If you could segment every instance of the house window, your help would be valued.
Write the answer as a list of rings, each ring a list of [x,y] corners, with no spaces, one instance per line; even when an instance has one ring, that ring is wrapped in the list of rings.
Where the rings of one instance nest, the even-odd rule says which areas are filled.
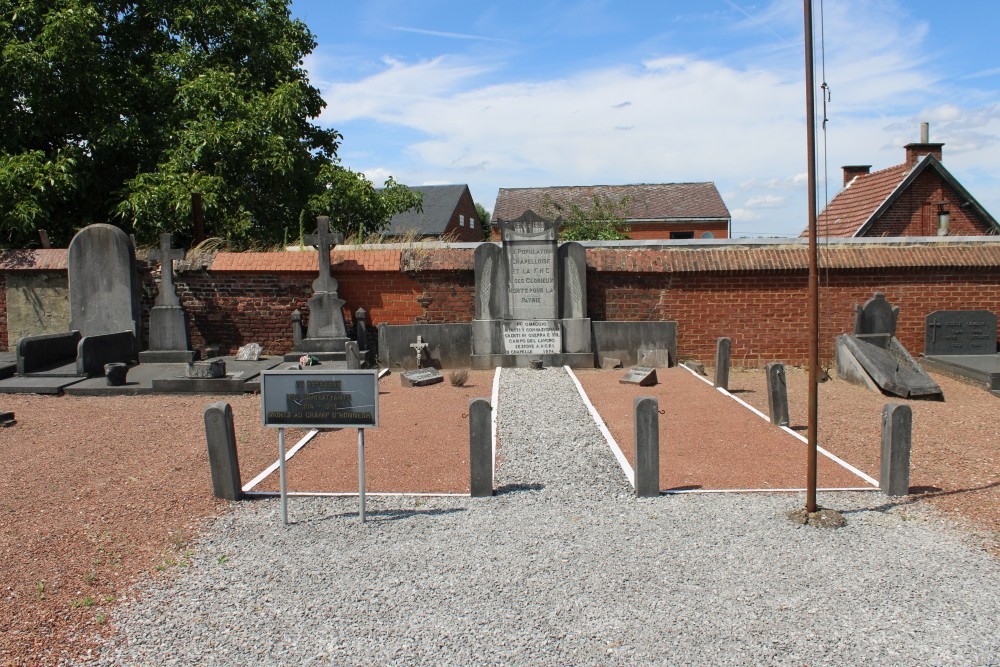
[[[464,215],[460,215],[459,218],[459,222],[460,226],[464,227]]]
[[[670,232],[670,240],[689,239],[694,239],[694,231],[678,231],[676,232]]]

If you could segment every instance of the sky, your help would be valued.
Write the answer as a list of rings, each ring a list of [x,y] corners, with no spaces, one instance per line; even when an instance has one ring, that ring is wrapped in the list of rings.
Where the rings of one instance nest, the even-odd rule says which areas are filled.
[[[319,44],[305,62],[311,83],[322,91],[327,107],[316,122],[342,132],[341,163],[381,185],[388,175],[407,185],[468,183],[474,200],[493,210],[498,188],[714,181],[731,213],[733,236],[796,236],[808,225],[803,1],[791,0],[752,3],[740,0],[561,1],[363,0],[359,2],[292,0],[292,14],[309,25]],[[842,188],[841,165],[871,164],[874,171],[904,162],[904,144],[919,141],[921,122],[930,122],[930,142],[943,142],[943,164],[990,213],[1000,218],[1000,49],[994,27],[1000,23],[1000,3],[969,0],[814,0],[817,86],[826,82],[825,129],[818,128],[818,209]],[[825,117],[819,90],[817,118]]]

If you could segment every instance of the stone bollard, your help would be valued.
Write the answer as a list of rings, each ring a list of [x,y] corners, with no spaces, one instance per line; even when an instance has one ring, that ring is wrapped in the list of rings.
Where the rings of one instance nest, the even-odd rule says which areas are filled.
[[[221,401],[209,404],[205,409],[204,416],[207,442],[212,481],[213,492],[216,497],[228,500],[240,500],[243,494],[238,459],[232,408],[228,403]]]
[[[293,349],[298,350],[304,337],[304,328],[302,322],[302,314],[300,310],[297,309],[293,311],[291,316],[293,340]]]
[[[357,343],[353,341],[347,341],[345,344],[345,355],[346,367],[350,370],[363,368],[363,359]]]
[[[767,381],[769,414],[771,423],[780,426],[788,426],[790,422],[789,415],[786,378],[784,365],[779,362],[772,362],[765,365],[765,369]]]
[[[650,397],[635,397],[634,402],[634,457],[635,493],[637,497],[658,497],[660,493],[659,462],[659,416],[657,399]]]
[[[469,405],[470,460],[471,492],[471,497],[489,497],[493,495],[493,469],[494,465],[491,420],[492,407],[488,399],[479,398],[470,400]]]
[[[882,414],[882,430],[880,476],[880,487],[883,493],[890,496],[901,496],[909,494],[910,458],[912,422],[912,412],[910,406],[890,403],[884,406]]]
[[[719,337],[717,341],[715,368],[714,386],[723,389],[728,390],[731,350],[731,339],[724,337]]]
[[[369,348],[368,339],[368,327],[366,310],[359,308],[355,313],[355,329],[356,339],[359,349],[363,354],[367,354]]]

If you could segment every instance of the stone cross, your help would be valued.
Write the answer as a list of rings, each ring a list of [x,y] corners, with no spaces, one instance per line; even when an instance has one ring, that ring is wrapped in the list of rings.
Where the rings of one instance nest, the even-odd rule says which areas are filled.
[[[338,288],[338,282],[332,277],[330,269],[330,253],[332,246],[342,242],[342,234],[332,234],[329,229],[329,216],[317,216],[317,233],[306,235],[302,238],[304,242],[317,248],[319,256],[319,276],[312,284],[314,292],[329,292],[336,293]]]
[[[184,250],[172,248],[172,234],[163,232],[160,236],[160,244],[159,249],[147,251],[147,257],[159,262],[161,267],[161,285],[155,302],[155,306],[177,306],[179,302],[173,282],[173,260],[183,260],[185,255]]]
[[[944,326],[943,324],[934,320],[930,320],[926,325],[926,328],[930,330],[931,336],[931,342],[936,342],[936,337],[937,329]]]
[[[422,368],[423,353],[430,345],[422,340],[422,337],[418,335],[416,343],[409,344],[415,351],[417,360],[418,368]]]

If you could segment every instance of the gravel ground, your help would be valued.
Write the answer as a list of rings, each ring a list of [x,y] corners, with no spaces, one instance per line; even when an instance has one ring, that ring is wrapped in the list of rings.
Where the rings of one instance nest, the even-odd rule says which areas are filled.
[[[783,515],[805,502],[796,495],[692,495],[636,500],[563,370],[504,370],[498,425],[504,457],[497,476],[498,496],[487,499],[370,498],[368,524],[359,525],[353,499],[291,499],[289,529],[280,529],[277,500],[235,504],[194,542],[189,563],[138,588],[139,597],[115,608],[111,621],[118,629],[97,664],[217,665],[428,664],[790,664],[831,665],[996,664],[1000,659],[1000,565],[983,551],[970,549],[951,525],[922,508],[891,506],[879,493],[822,495],[820,503],[845,512],[849,526],[838,530],[794,526]]]

